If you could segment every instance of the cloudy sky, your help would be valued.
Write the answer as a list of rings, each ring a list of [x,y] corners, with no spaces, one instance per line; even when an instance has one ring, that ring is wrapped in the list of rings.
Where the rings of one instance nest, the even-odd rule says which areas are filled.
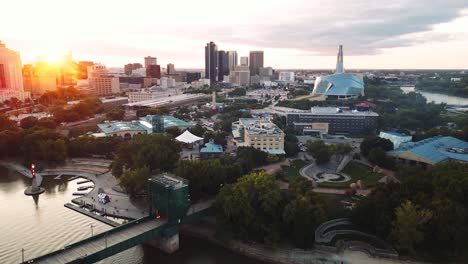
[[[240,56],[246,56],[249,50],[265,50],[265,65],[277,68],[334,68],[338,44],[344,44],[345,68],[468,68],[468,0],[293,0],[160,0],[79,0],[3,0],[0,18],[0,38],[9,48],[20,51],[24,63],[35,62],[41,55],[53,60],[71,49],[76,60],[91,60],[111,66],[120,66],[129,62],[142,62],[145,55],[157,56],[159,64],[175,63],[176,68],[204,68],[204,45],[211,40],[218,44],[218,49],[237,50]]]

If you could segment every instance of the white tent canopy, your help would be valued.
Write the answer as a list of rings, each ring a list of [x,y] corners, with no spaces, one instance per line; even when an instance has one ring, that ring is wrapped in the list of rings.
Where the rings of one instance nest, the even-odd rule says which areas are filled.
[[[203,140],[203,138],[196,136],[191,133],[187,130],[186,131],[177,137],[176,138],[177,141],[190,144],[198,141]]]

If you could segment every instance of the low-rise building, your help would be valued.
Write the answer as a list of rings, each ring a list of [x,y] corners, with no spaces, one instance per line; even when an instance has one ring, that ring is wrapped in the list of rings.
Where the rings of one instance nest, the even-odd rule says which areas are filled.
[[[278,155],[285,154],[284,147],[284,141],[285,133],[277,126],[272,122],[270,120],[253,118],[240,118],[239,121],[232,123],[232,132],[235,142],[238,146],[253,147],[268,153]]]
[[[381,131],[379,135],[380,138],[388,139],[389,140],[393,143],[394,149],[395,149],[399,148],[401,144],[412,141],[412,136],[408,136],[408,135],[396,132],[390,131]]]
[[[326,133],[337,134],[368,134],[374,132],[377,126],[378,114],[372,111],[365,111],[349,110],[332,107],[312,107],[310,111],[303,111],[299,110],[293,111],[287,113],[287,124],[289,128],[294,129],[297,133],[306,134],[318,134],[323,133],[316,127],[326,128]]]
[[[468,142],[449,136],[444,137],[440,136],[429,138],[415,142],[408,142],[401,144],[399,148],[387,152],[387,156],[394,158],[396,162],[426,168],[439,163],[449,161],[454,161],[468,163]]]
[[[186,130],[186,129],[194,126],[193,124],[176,118],[171,116],[163,115],[165,116],[157,116],[147,115],[149,116],[142,117],[138,120],[134,120],[129,122],[119,121],[109,121],[99,124],[98,123],[98,128],[107,136],[120,137],[125,140],[130,140],[135,136],[140,134],[144,134],[163,133],[167,129],[173,127],[177,127],[182,130]]]
[[[200,158],[205,159],[212,158],[216,158],[220,157],[223,153],[223,149],[222,145],[216,144],[214,142],[211,138],[210,141],[203,146],[200,150]]]

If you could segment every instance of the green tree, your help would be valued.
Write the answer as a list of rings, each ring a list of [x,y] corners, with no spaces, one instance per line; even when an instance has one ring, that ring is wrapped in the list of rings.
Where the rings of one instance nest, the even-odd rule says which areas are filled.
[[[37,125],[38,121],[38,119],[36,117],[30,116],[25,118],[21,120],[20,119],[20,124],[21,128],[26,129],[32,128],[33,127]]]
[[[310,247],[313,245],[315,230],[325,219],[325,211],[323,207],[323,203],[318,194],[314,193],[310,190],[296,194],[294,199],[289,202],[284,209],[283,214],[283,219],[292,239],[293,244],[297,247],[305,249]]]
[[[174,126],[175,127],[170,127],[166,129],[165,130],[167,134],[173,138],[177,137],[182,134],[181,130],[178,127]]]
[[[125,110],[122,108],[114,108],[106,113],[106,119],[111,120],[123,120],[125,114]]]
[[[206,129],[199,123],[198,123],[193,127],[188,130],[193,134],[200,137],[203,137],[206,131]]]
[[[189,182],[189,189],[192,200],[197,200],[204,197],[209,197],[217,194],[222,185],[226,182],[226,173],[225,169],[218,160],[183,161],[185,160],[179,162],[175,170],[175,174],[180,177],[187,179]]]
[[[143,167],[132,170],[126,171],[120,178],[119,185],[126,190],[126,192],[132,195],[134,195],[145,190],[146,189],[146,185],[148,180],[151,175],[151,171],[149,167],[147,166],[143,166]]]
[[[112,167],[114,175],[120,176],[120,173],[124,171],[123,168],[133,170],[146,166],[148,166],[151,172],[155,173],[159,171],[172,171],[180,157],[179,154],[181,150],[181,145],[170,138],[166,136],[158,135],[139,135],[133,140],[122,143],[117,151]]]
[[[17,130],[17,128],[16,123],[12,120],[11,120],[5,115],[0,113],[0,131],[9,130]]]
[[[271,175],[263,173],[254,173],[241,177],[236,183],[227,185],[222,188],[217,198],[216,205],[218,221],[222,224],[224,228],[231,231],[236,237],[245,240],[252,240],[270,244],[278,243],[282,238],[281,227],[282,209],[284,205],[283,197],[274,177]]]
[[[422,209],[408,200],[400,205],[395,211],[396,218],[393,224],[393,229],[392,231],[393,235],[398,242],[400,248],[408,250],[411,254],[415,253],[414,247],[420,243],[424,240],[424,232],[421,230],[427,222],[431,219],[432,215],[431,211]]]
[[[372,149],[379,148],[380,148],[384,151],[388,151],[393,149],[393,143],[387,139],[385,139],[378,137],[371,137],[363,140],[360,146],[361,153],[365,156],[367,157]]]

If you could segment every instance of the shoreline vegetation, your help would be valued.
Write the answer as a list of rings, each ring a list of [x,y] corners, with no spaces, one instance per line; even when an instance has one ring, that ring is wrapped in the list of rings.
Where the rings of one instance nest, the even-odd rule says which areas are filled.
[[[418,91],[437,93],[465,98],[468,98],[468,77],[463,77],[455,75],[438,75],[432,76],[421,76],[417,81],[415,88]]]

